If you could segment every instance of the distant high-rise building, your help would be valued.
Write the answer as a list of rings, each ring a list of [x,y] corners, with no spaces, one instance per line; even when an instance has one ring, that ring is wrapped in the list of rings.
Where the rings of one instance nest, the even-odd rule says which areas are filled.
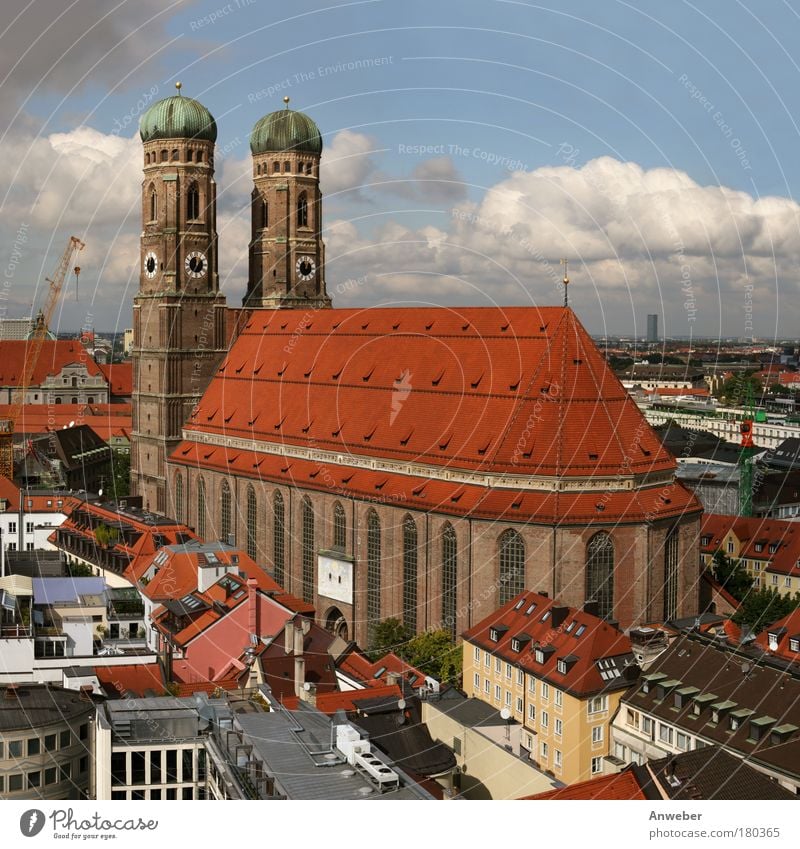
[[[646,341],[650,343],[654,343],[659,341],[658,330],[658,314],[648,314],[647,319],[647,334]]]

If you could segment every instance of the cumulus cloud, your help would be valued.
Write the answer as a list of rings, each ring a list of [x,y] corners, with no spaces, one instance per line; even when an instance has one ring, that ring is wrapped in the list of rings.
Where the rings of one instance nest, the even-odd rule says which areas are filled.
[[[374,140],[367,135],[348,130],[341,130],[323,150],[320,168],[320,179],[321,189],[325,195],[334,195],[340,193],[350,193],[350,199],[364,187],[376,170],[375,155],[378,147]]]

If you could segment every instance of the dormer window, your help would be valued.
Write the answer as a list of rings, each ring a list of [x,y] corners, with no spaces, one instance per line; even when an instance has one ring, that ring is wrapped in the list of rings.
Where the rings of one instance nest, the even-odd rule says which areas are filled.
[[[491,627],[490,632],[490,638],[493,642],[497,642],[499,638],[499,635],[497,629]]]
[[[512,651],[517,652],[521,651],[521,644],[518,638],[513,638],[511,644]]]
[[[754,547],[756,552],[759,552],[757,553],[763,552],[764,545],[760,542],[757,542]]]
[[[772,553],[776,553],[778,548],[778,543],[770,543],[769,548],[769,552]]]
[[[712,724],[717,724],[719,721],[719,710],[715,709],[712,709],[712,711],[711,720]]]
[[[567,666],[566,662],[562,659],[558,659],[557,664],[557,671],[561,674],[566,674],[567,670]]]
[[[641,688],[643,693],[649,693],[650,691],[650,683],[647,679],[642,681],[642,686]]]
[[[544,652],[540,649],[537,648],[534,653],[536,662],[542,664],[544,663]]]
[[[707,535],[705,535],[701,537],[701,545],[705,547],[709,545],[711,541],[711,537]]]
[[[791,637],[789,644],[790,651],[795,653],[800,652],[800,637]]]
[[[738,730],[739,726],[739,718],[732,716],[730,718],[730,730],[734,731]]]
[[[701,712],[701,706],[699,702],[695,701],[693,704],[692,710],[692,714],[695,716],[699,716]]]

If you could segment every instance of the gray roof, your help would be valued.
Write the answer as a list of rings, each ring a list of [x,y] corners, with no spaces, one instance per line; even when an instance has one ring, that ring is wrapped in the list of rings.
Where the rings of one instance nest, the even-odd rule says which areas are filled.
[[[356,771],[351,775],[342,775],[353,770],[348,764],[326,756],[331,744],[331,719],[316,710],[302,709],[290,715],[284,711],[236,716],[236,724],[241,727],[246,739],[264,762],[266,772],[273,776],[289,799],[315,800],[410,799],[431,798],[428,794],[415,784],[403,786],[398,790],[380,794],[368,780]]]
[[[61,603],[77,603],[82,596],[93,595],[102,595],[106,587],[104,577],[69,577],[59,578],[53,577],[51,578],[33,578],[33,586],[34,604],[41,605],[51,605]]]
[[[0,731],[7,732],[19,730],[34,730],[76,719],[85,716],[87,720],[94,714],[94,703],[81,697],[78,692],[53,685],[27,683],[16,685],[16,692],[12,697],[7,686],[0,689]]]
[[[444,692],[441,699],[437,701],[437,707],[464,727],[493,726],[504,726],[507,722],[501,718],[500,712],[478,699],[465,697],[452,688]]]

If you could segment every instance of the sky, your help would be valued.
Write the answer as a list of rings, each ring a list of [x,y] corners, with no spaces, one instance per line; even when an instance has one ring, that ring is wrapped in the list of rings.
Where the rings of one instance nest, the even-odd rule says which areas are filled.
[[[69,281],[56,328],[65,332],[88,326],[105,333],[128,327],[139,278],[141,155],[138,119],[151,104],[174,93],[174,82],[209,108],[218,124],[216,163],[219,198],[220,281],[230,305],[239,305],[246,285],[250,195],[249,132],[259,117],[282,107],[284,96],[318,123],[324,139],[322,178],[327,286],[336,306],[408,304],[467,305],[557,304],[563,300],[561,258],[569,259],[571,305],[592,334],[644,334],[648,313],[658,313],[662,332],[674,336],[775,339],[800,336],[800,160],[800,2],[561,0],[541,4],[523,0],[356,0],[349,2],[242,0],[200,2],[159,0],[3,0],[0,16],[0,316],[30,315],[71,234],[84,239],[79,290]]]

